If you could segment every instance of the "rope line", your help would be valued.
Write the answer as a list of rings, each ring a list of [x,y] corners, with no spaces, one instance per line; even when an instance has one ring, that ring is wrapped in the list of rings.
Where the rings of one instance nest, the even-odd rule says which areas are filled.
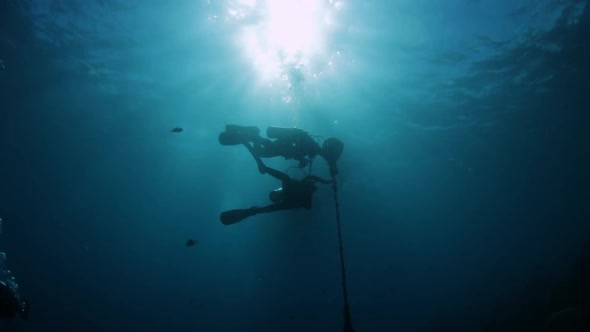
[[[343,308],[344,318],[344,332],[354,332],[354,329],[352,327],[350,309],[348,298],[347,284],[345,263],[343,245],[341,230],[339,203],[338,197],[336,180],[334,176],[332,176],[333,183],[332,186],[334,194],[335,205],[336,213],[336,219],[338,236],[339,246],[339,250],[341,267],[342,285],[344,304]]]

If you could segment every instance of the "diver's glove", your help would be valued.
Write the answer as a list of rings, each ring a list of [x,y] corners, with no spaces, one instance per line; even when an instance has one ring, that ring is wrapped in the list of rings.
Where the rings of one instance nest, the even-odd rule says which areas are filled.
[[[261,174],[265,174],[266,172],[266,166],[261,162],[259,162],[258,165],[258,169],[260,173]]]

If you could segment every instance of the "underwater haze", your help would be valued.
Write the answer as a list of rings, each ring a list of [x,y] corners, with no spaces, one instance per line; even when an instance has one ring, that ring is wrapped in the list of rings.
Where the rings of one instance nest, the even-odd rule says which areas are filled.
[[[264,136],[268,126],[296,127],[323,138],[336,137],[345,143],[336,178],[352,327],[357,332],[583,331],[590,309],[590,6],[581,0],[1,0],[0,7],[0,219],[3,224],[0,245],[7,258],[0,268],[18,284],[18,293],[30,303],[30,318],[0,321],[5,331],[211,331],[342,332],[344,321],[336,206],[331,185],[318,185],[311,208],[260,214],[226,227],[220,221],[221,211],[270,204],[268,195],[281,182],[258,171],[255,160],[243,146],[222,146],[217,139],[227,124],[258,126]],[[297,161],[278,157],[264,160],[269,165],[298,179]],[[326,162],[316,157],[312,173],[328,178]]]

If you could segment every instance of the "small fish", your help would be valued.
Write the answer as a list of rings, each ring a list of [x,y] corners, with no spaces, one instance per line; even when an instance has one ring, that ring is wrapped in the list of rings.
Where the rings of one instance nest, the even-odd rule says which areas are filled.
[[[171,130],[171,132],[178,133],[182,132],[183,130],[183,128],[177,127],[175,127],[175,128]]]
[[[198,242],[198,241],[191,239],[187,240],[187,241],[185,245],[188,247],[195,246]]]

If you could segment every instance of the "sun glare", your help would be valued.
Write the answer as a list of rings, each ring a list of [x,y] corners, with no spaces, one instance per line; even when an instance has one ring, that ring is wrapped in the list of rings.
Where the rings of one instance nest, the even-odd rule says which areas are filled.
[[[265,30],[266,34],[265,38],[268,42],[270,47],[278,51],[288,54],[294,54],[301,53],[310,54],[320,50],[318,49],[323,31],[320,25],[321,19],[318,15],[320,7],[318,1],[308,0],[299,1],[295,0],[276,0],[269,1],[267,6],[268,20]]]
[[[241,22],[239,39],[240,47],[256,69],[261,79],[266,82],[274,80],[288,80],[289,72],[296,70],[303,73],[312,74],[309,69],[309,63],[317,57],[325,56],[327,51],[325,43],[326,33],[329,26],[334,20],[334,13],[342,8],[342,2],[330,0],[236,0],[229,5],[228,13],[231,18]]]

